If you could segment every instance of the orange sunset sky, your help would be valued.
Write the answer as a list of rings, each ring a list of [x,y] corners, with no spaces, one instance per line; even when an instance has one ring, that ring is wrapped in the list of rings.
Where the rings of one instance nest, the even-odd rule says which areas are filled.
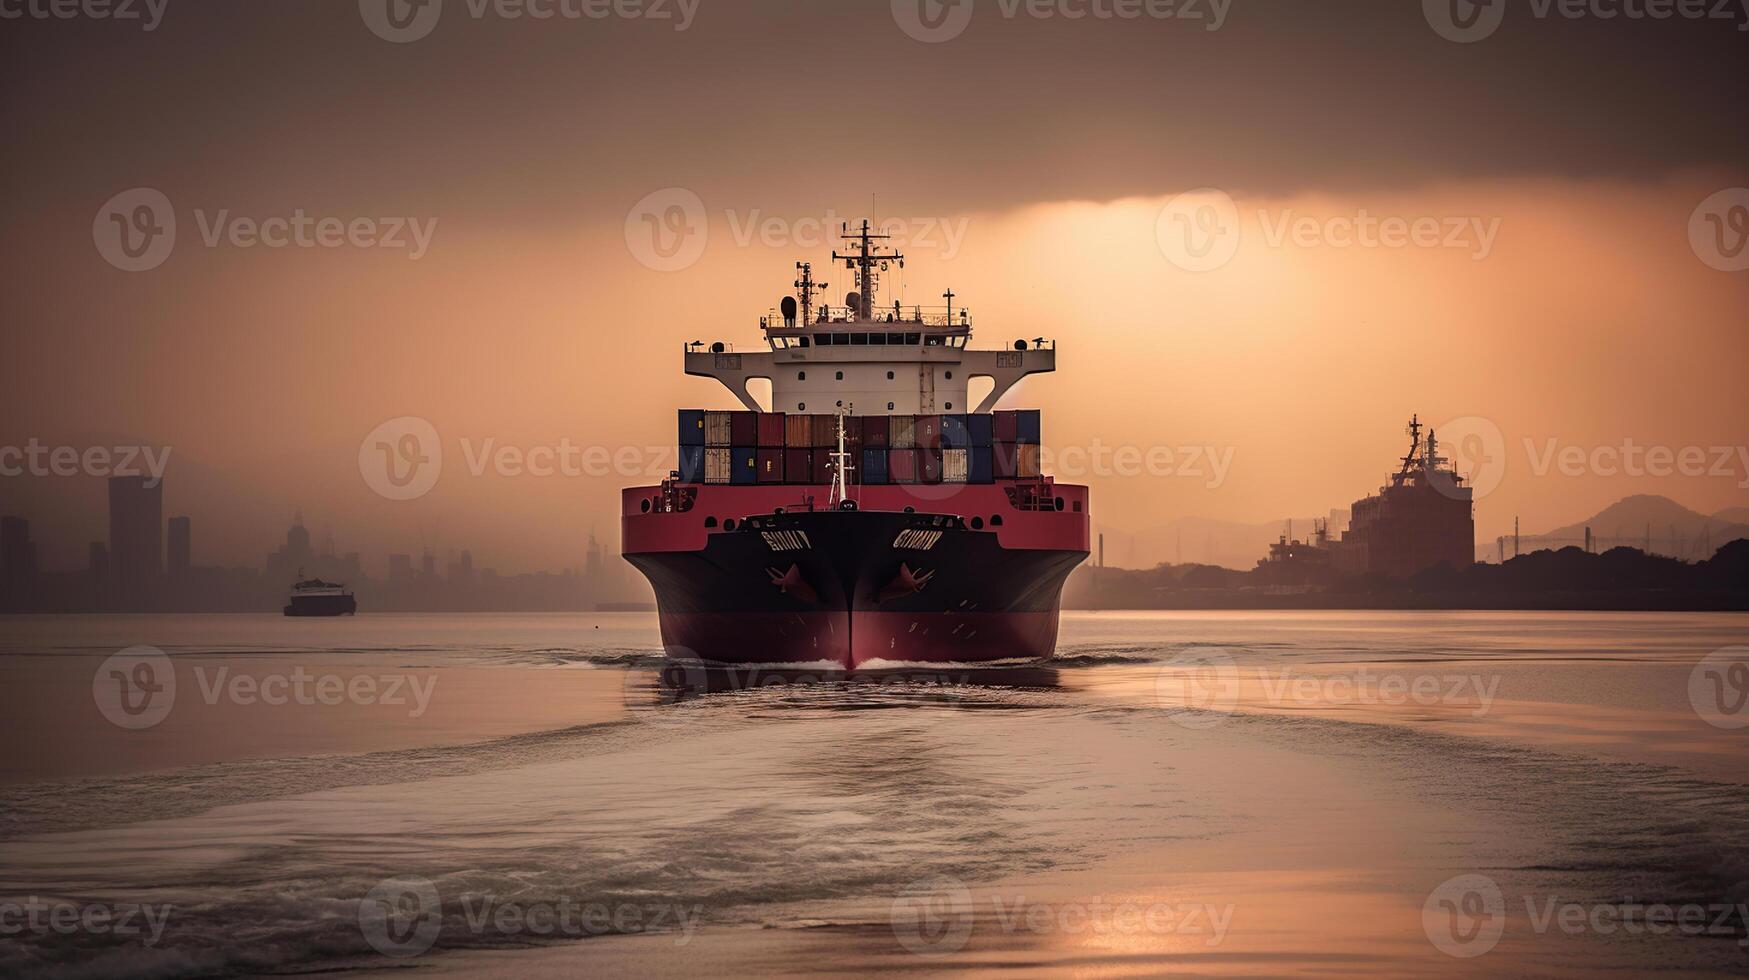
[[[386,552],[470,548],[478,565],[517,570],[577,565],[591,529],[615,546],[617,490],[647,477],[472,475],[467,455],[483,446],[671,447],[676,407],[733,407],[727,391],[679,370],[684,341],[758,342],[758,318],[788,290],[797,259],[828,265],[817,222],[875,215],[911,239],[880,303],[937,304],[948,286],[973,313],[980,347],[1045,335],[1060,342],[1060,372],[1023,383],[1003,404],[1041,408],[1051,447],[1197,447],[1227,460],[1222,476],[1089,474],[1098,525],[1138,531],[1189,515],[1250,522],[1323,514],[1377,488],[1404,447],[1407,416],[1497,435],[1504,458],[1476,508],[1478,539],[1568,524],[1630,493],[1661,493],[1703,513],[1748,504],[1749,276],[1690,236],[1701,203],[1749,183],[1740,113],[1749,36],[1729,23],[1538,20],[1514,7],[1495,36],[1462,45],[1439,35],[1416,3],[1232,3],[1223,20],[1034,17],[979,3],[962,34],[935,42],[909,36],[888,3],[701,3],[691,19],[513,17],[449,0],[430,35],[399,44],[376,35],[352,3],[171,3],[153,30],[116,22],[5,21],[5,356],[0,361],[0,444],[171,446],[165,511],[193,515],[198,564],[258,564],[297,511],[380,575]],[[99,479],[0,477],[0,511],[30,516],[46,568],[76,568],[105,525]],[[412,219],[432,229],[428,248],[209,246],[203,225],[300,213],[315,217]],[[359,441],[395,416],[427,418],[443,438],[445,470],[434,491],[412,502],[383,500],[359,477]],[[161,190],[178,219],[174,253],[146,272],[119,271],[93,245],[93,216],[120,191]],[[1209,188],[1234,202],[1237,250],[1219,269],[1189,270],[1163,244],[1161,209]],[[639,262],[635,205],[668,187],[701,201],[703,253],[676,272]],[[1565,473],[1538,465],[1551,449],[1617,447],[1705,450],[1706,474]],[[1463,232],[1424,246],[1351,243],[1341,229],[1363,217],[1434,221]]]

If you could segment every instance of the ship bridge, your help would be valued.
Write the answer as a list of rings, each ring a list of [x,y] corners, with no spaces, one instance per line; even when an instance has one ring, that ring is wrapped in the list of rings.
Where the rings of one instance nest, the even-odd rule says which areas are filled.
[[[873,301],[880,271],[896,261],[902,268],[904,256],[881,250],[865,219],[860,229],[844,236],[858,247],[846,254],[832,253],[857,275],[857,290],[846,294],[844,306],[816,305],[813,297],[828,284],[815,281],[810,263],[798,263],[797,294],[759,320],[766,348],[753,352],[737,352],[724,343],[686,345],[685,370],[688,375],[716,378],[750,410],[766,411],[748,389],[749,382],[763,378],[772,386],[771,412],[927,415],[945,413],[989,412],[1003,395],[1027,375],[1055,371],[1055,343],[1042,339],[1013,341],[1008,350],[970,350],[972,323],[969,309],[954,306],[955,293],[944,292],[945,305],[938,307],[892,305],[882,310]],[[976,407],[969,405],[968,383],[975,378],[989,378],[993,388]]]

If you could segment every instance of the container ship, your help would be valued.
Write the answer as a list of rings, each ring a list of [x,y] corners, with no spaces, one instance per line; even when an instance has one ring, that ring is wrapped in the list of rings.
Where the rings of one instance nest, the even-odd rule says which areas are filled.
[[[743,404],[745,411],[678,411],[678,468],[659,484],[622,490],[622,553],[653,586],[664,645],[671,656],[735,665],[766,664],[859,668],[1036,661],[1054,653],[1063,583],[1089,552],[1090,517],[1087,487],[1058,483],[1040,470],[1041,420],[1038,411],[993,411],[998,400],[1026,376],[1055,371],[1056,345],[1043,339],[1014,341],[1005,349],[971,350],[972,316],[948,289],[943,307],[880,307],[874,299],[882,272],[903,261],[864,220],[831,255],[856,278],[841,307],[816,302],[828,285],[815,279],[812,263],[797,263],[796,291],[760,320],[761,347],[740,353],[723,343],[685,345],[685,373],[718,380]],[[992,388],[975,408],[966,400],[972,379],[988,379]],[[770,383],[769,411],[748,390],[755,379]]]
[[[1399,468],[1378,493],[1354,502],[1350,524],[1332,552],[1334,572],[1344,575],[1374,574],[1403,579],[1443,563],[1463,570],[1475,561],[1473,491],[1447,457],[1441,456],[1436,432],[1420,423],[1414,415],[1405,430],[1411,442]]]

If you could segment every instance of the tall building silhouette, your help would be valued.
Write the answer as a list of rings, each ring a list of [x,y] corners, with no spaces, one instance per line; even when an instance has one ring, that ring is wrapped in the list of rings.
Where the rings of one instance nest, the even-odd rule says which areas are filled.
[[[168,525],[168,538],[167,553],[169,574],[173,577],[185,577],[191,569],[191,520],[187,515],[170,518]]]
[[[28,522],[22,518],[12,516],[0,517],[0,589],[10,593],[20,591],[36,576],[36,548],[30,538]]]
[[[163,549],[162,482],[150,483],[145,476],[114,476],[108,482],[110,531],[109,536],[110,568],[117,582],[125,587],[140,586],[154,581],[163,571]]]

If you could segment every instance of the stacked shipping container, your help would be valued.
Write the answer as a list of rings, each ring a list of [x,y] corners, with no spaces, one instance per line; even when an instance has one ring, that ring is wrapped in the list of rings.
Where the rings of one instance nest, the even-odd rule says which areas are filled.
[[[1031,479],[1040,476],[1040,416],[1036,409],[979,414],[849,416],[844,419],[844,447],[852,466],[849,481],[870,484],[951,483],[991,483],[998,479]],[[838,446],[838,417],[831,414],[800,414],[680,410],[679,415],[679,469],[681,482],[719,484],[787,483],[820,485],[831,482],[833,454]]]

